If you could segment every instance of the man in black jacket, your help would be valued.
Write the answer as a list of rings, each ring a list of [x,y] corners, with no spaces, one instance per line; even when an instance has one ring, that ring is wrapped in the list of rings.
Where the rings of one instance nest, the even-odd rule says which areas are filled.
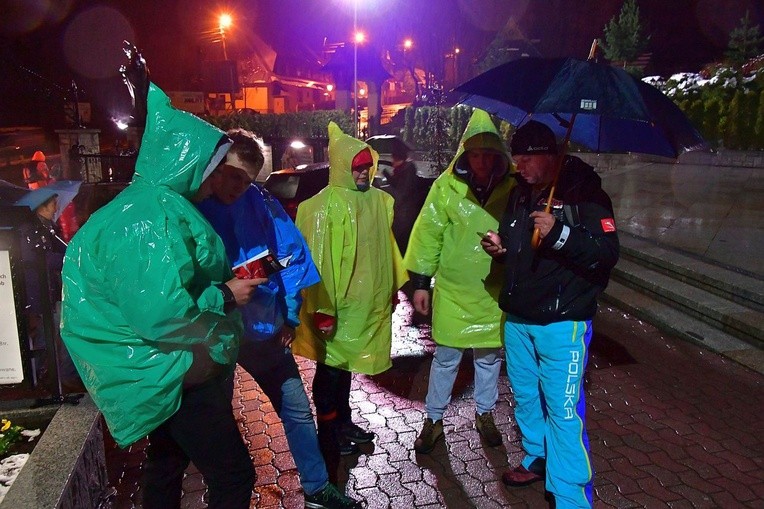
[[[607,285],[610,271],[618,259],[619,246],[611,202],[592,168],[576,157],[565,156],[549,214],[544,211],[557,168],[558,149],[554,133],[542,123],[530,121],[518,130],[512,138],[511,151],[516,165],[519,185],[513,189],[498,234],[490,231],[481,243],[488,254],[506,262],[506,279],[498,303],[507,314],[504,329],[508,373],[517,403],[515,415],[521,431],[525,457],[520,465],[504,473],[501,480],[509,486],[524,486],[546,478],[546,488],[554,497],[557,507],[592,507],[592,472],[585,421],[585,403],[582,385],[592,331],[591,322],[596,310],[596,297]],[[541,241],[537,249],[531,247],[533,229],[539,229]]]
[[[392,151],[392,173],[384,172],[387,180],[388,186],[382,189],[395,197],[392,230],[402,256],[405,255],[412,229],[427,196],[432,180],[419,176],[414,162],[409,159],[409,151],[403,146],[395,145]]]

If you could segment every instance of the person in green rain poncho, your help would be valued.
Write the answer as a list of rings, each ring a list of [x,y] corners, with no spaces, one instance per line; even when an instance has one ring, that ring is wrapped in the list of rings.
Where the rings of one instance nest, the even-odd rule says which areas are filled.
[[[478,238],[490,230],[495,230],[507,203],[509,192],[515,181],[509,176],[510,164],[506,148],[489,115],[481,110],[475,110],[468,123],[453,161],[433,185],[413,229],[405,259],[415,289],[412,302],[416,311],[422,314],[429,313],[431,278],[436,277],[432,298],[433,336],[436,346],[431,368],[425,405],[427,416],[421,432],[414,445],[416,452],[428,454],[443,435],[443,415],[451,399],[452,390],[464,350],[472,348],[475,377],[476,428],[489,446],[497,446],[502,444],[501,435],[495,425],[492,414],[498,397],[498,379],[501,366],[501,312],[496,305],[502,280],[501,265],[486,259]]]
[[[296,222],[309,246],[322,282],[303,291],[304,301],[293,349],[294,353],[318,361],[312,390],[317,413],[319,438],[331,475],[337,450],[340,454],[351,454],[357,451],[355,444],[370,442],[374,436],[351,422],[350,398],[351,372],[373,375],[391,368],[392,312],[397,291],[408,279],[391,229],[392,223],[393,197],[369,185],[377,169],[378,154],[363,142],[345,134],[332,121],[329,125],[329,155],[330,169],[328,186],[298,207]]]
[[[149,441],[144,476],[143,508],[179,507],[184,470],[191,460],[202,474],[209,489],[209,508],[249,508],[255,473],[232,412],[232,407],[222,382],[234,368],[243,325],[236,307],[248,301],[257,285],[267,280],[234,280],[221,240],[190,200],[210,192],[206,179],[224,158],[231,142],[224,133],[191,114],[174,109],[165,94],[151,83],[147,93],[147,121],[132,183],[117,197],[90,217],[69,244],[63,267],[62,338],[90,395],[104,416],[116,443],[123,448],[148,435]]]

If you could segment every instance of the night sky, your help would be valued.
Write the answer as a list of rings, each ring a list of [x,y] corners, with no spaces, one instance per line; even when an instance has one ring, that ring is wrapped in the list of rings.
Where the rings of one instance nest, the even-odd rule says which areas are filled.
[[[226,2],[199,0],[0,0],[0,117],[0,126],[54,124],[62,91],[74,79],[97,110],[116,111],[124,107],[125,97],[116,70],[124,60],[120,50],[122,39],[132,39],[143,51],[156,83],[169,90],[193,90],[204,62],[220,58],[221,48],[215,33],[218,13],[227,9],[234,17],[234,26],[227,36],[229,57],[240,57],[252,51],[252,32],[257,34],[279,52],[306,46],[319,55],[323,43],[347,41],[353,30],[353,0],[230,0]],[[415,46],[410,56],[426,67],[442,64],[442,56],[458,44],[465,59],[476,59],[511,15],[528,39],[539,39],[538,47],[544,56],[574,56],[585,59],[593,38],[602,36],[602,28],[620,8],[623,0],[358,0],[358,26],[367,32],[372,45],[394,51],[407,36],[413,38]],[[754,20],[764,28],[764,3],[756,0],[640,0],[638,4],[652,34],[653,70],[663,75],[679,71],[697,71],[703,64],[721,58],[731,31],[748,8]]]

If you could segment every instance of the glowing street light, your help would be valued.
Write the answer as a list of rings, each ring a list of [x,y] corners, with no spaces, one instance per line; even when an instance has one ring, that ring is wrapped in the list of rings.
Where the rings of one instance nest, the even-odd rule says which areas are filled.
[[[404,40],[403,45],[404,51],[409,50],[413,47],[413,43],[412,39],[409,38]]]
[[[224,60],[228,60],[227,54],[226,43],[226,29],[230,28],[233,21],[231,15],[227,13],[222,13],[219,17],[219,31],[221,38]]]
[[[354,137],[358,137],[358,117],[359,115],[358,110],[357,83],[358,79],[357,70],[357,50],[359,42],[359,33],[357,29],[357,20],[358,0],[353,0],[354,7],[353,28],[355,38],[354,51],[354,73],[353,84],[354,106],[353,124],[354,128]]]

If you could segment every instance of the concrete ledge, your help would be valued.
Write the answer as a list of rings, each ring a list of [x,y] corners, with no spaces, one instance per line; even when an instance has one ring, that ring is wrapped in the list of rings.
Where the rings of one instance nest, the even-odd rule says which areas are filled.
[[[644,294],[611,280],[605,292],[600,296],[600,300],[611,304],[655,326],[660,330],[671,334],[691,343],[701,346],[737,362],[759,373],[764,375],[764,350],[755,347],[741,340],[712,327]]]
[[[63,404],[56,412],[22,470],[0,505],[0,509],[37,509],[41,508],[82,509],[94,509],[99,506],[107,491],[108,482],[103,442],[103,432],[100,414],[90,398],[86,395],[78,405]],[[17,415],[33,412],[51,412],[50,407],[34,410],[12,411]]]
[[[674,249],[665,248],[655,243],[629,234],[621,233],[619,237],[622,258],[629,258],[644,266],[666,273],[678,280],[698,287],[759,312],[764,312],[764,281],[730,268],[723,267],[716,263],[711,263],[698,257],[684,254]]]

